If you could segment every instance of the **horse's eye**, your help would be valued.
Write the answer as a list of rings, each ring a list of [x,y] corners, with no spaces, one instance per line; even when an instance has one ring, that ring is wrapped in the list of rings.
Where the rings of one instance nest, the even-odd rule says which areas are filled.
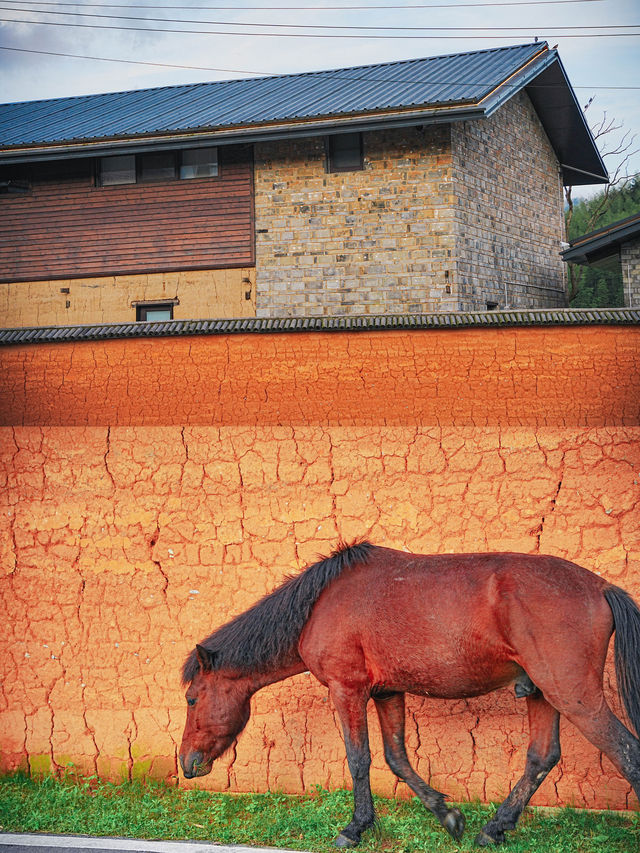
[[[194,706],[196,702],[196,699],[194,698],[187,698],[187,704],[190,706]]]

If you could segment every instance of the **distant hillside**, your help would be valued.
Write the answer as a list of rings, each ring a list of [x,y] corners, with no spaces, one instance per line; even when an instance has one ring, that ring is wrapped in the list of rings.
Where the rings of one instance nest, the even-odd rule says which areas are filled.
[[[640,210],[640,176],[637,176],[623,188],[611,190],[607,198],[604,190],[592,198],[575,202],[573,213],[568,228],[568,237],[570,241],[585,234],[632,215]],[[571,307],[612,307],[624,305],[621,272],[618,265],[614,268],[578,267],[571,265],[576,271],[578,278],[578,289],[576,295],[571,301]]]

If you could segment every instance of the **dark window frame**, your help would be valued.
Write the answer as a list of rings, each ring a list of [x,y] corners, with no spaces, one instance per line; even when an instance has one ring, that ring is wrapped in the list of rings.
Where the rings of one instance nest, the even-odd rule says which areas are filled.
[[[124,154],[115,154],[97,158],[95,162],[95,170],[96,178],[95,183],[97,187],[104,188],[129,186],[133,186],[138,182],[137,165],[137,160],[136,155]],[[116,183],[104,183],[103,176],[104,172],[102,164],[104,160],[108,160],[117,157],[126,157],[129,156],[134,156],[134,166],[135,180]]]
[[[154,302],[140,302],[135,304],[136,312],[136,322],[166,322],[174,319],[174,315],[173,310],[177,300],[172,300],[166,301],[159,300]],[[162,320],[149,320],[146,315],[148,311],[156,311],[159,310],[169,310],[169,317]]]
[[[361,171],[364,169],[363,136],[362,132],[346,132],[348,133],[332,134],[325,137],[326,169],[327,173],[339,173],[355,171]],[[340,162],[346,149],[338,147],[340,142],[344,142],[346,137],[357,139],[357,146],[352,146],[358,149],[357,162],[355,166],[351,161],[345,164],[344,160]]]
[[[180,180],[197,180],[205,178],[216,178],[220,176],[220,169],[219,146],[212,145],[210,146],[204,146],[197,148],[188,148],[180,150],[177,160],[177,178]],[[215,152],[215,174],[209,175],[184,175],[182,172],[184,167],[198,165],[200,164],[185,164],[183,156],[189,152],[200,152],[208,150]]]
[[[178,151],[150,151],[141,153],[136,155],[136,183],[144,184],[153,183],[157,183],[165,181],[175,181],[178,176]],[[172,175],[152,178],[143,178],[144,160],[146,158],[163,155],[171,155],[172,165]]]

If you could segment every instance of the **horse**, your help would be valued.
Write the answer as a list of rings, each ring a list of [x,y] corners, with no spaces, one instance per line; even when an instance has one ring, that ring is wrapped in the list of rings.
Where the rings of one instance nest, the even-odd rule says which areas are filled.
[[[181,672],[188,706],[179,759],[186,779],[209,774],[214,761],[231,746],[249,721],[251,695],[270,684],[309,670],[328,689],[341,723],[353,787],[354,817],[335,839],[337,848],[356,846],[375,819],[370,783],[370,756],[366,708],[372,699],[380,722],[385,758],[392,772],[404,781],[456,841],[462,837],[466,822],[459,808],[447,806],[446,796],[428,785],[412,768],[405,749],[405,693],[453,700],[482,695],[511,684],[526,699],[530,734],[524,774],[475,839],[479,846],[501,844],[546,776],[560,759],[559,718],[562,713],[608,758],[640,797],[640,740],[611,712],[603,692],[603,669],[613,631],[617,686],[633,729],[640,734],[640,610],[628,593],[579,565],[553,556],[506,553],[418,555],[361,542],[339,546],[330,556],[313,564],[204,639],[186,658]]]

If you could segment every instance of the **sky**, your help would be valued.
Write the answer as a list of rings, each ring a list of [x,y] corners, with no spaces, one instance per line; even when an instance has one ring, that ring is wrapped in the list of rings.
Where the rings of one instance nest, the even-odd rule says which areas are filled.
[[[605,153],[620,146],[633,154],[624,167],[629,174],[640,173],[640,0],[431,0],[234,0],[113,0],[112,4],[97,0],[48,0],[38,3],[25,0],[0,0],[0,102],[23,101],[255,76],[292,73],[448,54],[543,40],[557,47],[571,83],[593,131],[612,125],[612,129],[597,140],[611,175],[625,156]],[[576,196],[583,197],[591,192],[581,187]]]

